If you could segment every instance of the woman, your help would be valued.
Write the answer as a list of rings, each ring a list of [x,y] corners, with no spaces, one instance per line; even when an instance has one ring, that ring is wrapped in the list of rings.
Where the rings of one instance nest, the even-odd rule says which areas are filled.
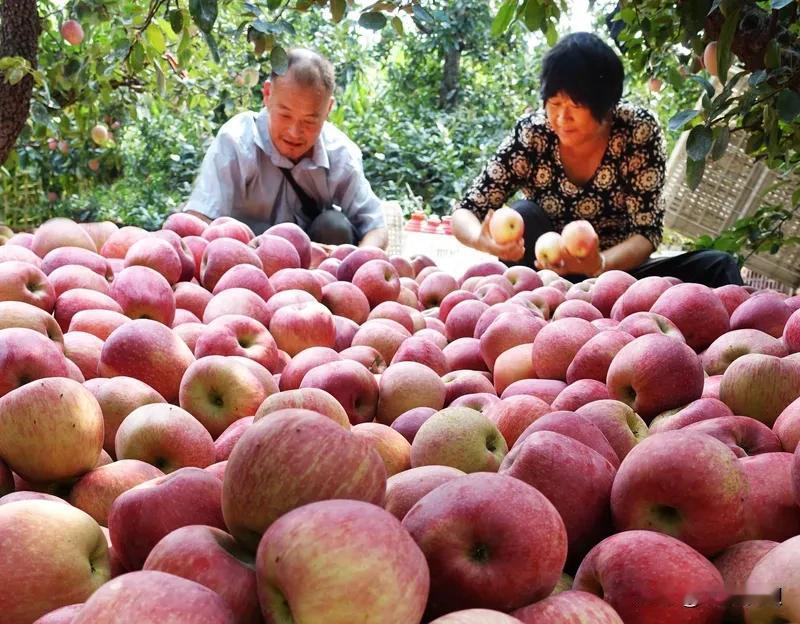
[[[621,100],[624,72],[619,56],[597,36],[589,33],[574,33],[564,38],[545,55],[540,78],[544,111],[520,117],[512,134],[506,138],[453,212],[453,232],[461,243],[511,262],[550,269],[577,280],[613,269],[625,270],[638,278],[654,275],[670,276],[715,287],[730,283],[742,284],[738,265],[730,254],[714,251],[698,251],[660,259],[648,259],[661,241],[664,211],[661,199],[666,158],[663,135],[655,118],[647,110]],[[560,231],[568,222],[581,219],[591,222],[600,237],[600,247],[583,259],[566,255],[559,266],[545,266],[534,262],[534,244],[539,235],[550,230]],[[503,205],[519,189],[526,198],[510,205],[524,216],[525,234],[521,241],[501,245],[494,241],[487,227],[493,211]]]

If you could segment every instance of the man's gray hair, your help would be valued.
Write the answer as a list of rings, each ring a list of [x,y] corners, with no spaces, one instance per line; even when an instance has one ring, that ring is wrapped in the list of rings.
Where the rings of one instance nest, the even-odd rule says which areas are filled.
[[[323,89],[328,93],[332,93],[335,85],[335,77],[333,65],[330,61],[315,51],[305,48],[293,48],[288,50],[288,70],[283,74],[278,74],[273,70],[270,80],[274,81],[278,78],[289,75],[302,86]]]

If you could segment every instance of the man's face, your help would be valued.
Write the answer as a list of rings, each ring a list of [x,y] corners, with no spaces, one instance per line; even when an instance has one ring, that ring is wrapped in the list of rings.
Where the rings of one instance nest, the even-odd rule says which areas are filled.
[[[311,152],[333,105],[333,97],[322,88],[302,86],[288,74],[271,82],[267,81],[263,87],[264,102],[268,109],[270,125],[269,130],[273,144],[283,156],[295,162]]]

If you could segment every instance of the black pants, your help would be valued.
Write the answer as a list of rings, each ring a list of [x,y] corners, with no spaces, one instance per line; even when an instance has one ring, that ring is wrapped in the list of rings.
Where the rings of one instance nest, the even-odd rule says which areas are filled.
[[[698,250],[684,253],[670,257],[649,259],[639,266],[626,272],[639,279],[650,276],[675,277],[685,282],[692,282],[704,284],[712,288],[728,284],[743,284],[740,269],[734,257],[726,252],[711,250]],[[534,202],[527,200],[520,200],[510,206],[522,215],[525,225],[524,231],[525,255],[518,263],[533,267],[535,258],[534,252],[535,242],[541,234],[554,229],[547,214]],[[585,275],[566,276],[570,281],[577,282],[583,280]]]
[[[306,231],[312,241],[323,244],[337,245],[342,244],[358,244],[358,239],[355,229],[349,219],[341,210],[331,209],[324,210],[311,222]],[[256,235],[260,235],[273,224],[266,222],[242,217],[238,218],[248,225]]]

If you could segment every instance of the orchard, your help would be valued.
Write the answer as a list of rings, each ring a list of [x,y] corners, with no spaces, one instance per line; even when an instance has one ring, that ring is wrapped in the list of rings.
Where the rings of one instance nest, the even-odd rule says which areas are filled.
[[[0,609],[5,624],[134,622],[483,624],[502,623],[693,623],[798,621],[800,562],[800,297],[738,286],[707,287],[658,276],[640,280],[616,269],[574,284],[552,272],[487,260],[451,276],[426,256],[390,256],[377,247],[319,246],[294,224],[278,224],[257,237],[247,225],[226,216],[207,224],[191,214],[175,212],[158,231],[57,218],[28,233],[3,229],[0,266]],[[558,234],[548,254],[580,254],[598,243],[591,225],[575,221]],[[510,214],[497,210],[493,230],[512,239],[523,232]]]

